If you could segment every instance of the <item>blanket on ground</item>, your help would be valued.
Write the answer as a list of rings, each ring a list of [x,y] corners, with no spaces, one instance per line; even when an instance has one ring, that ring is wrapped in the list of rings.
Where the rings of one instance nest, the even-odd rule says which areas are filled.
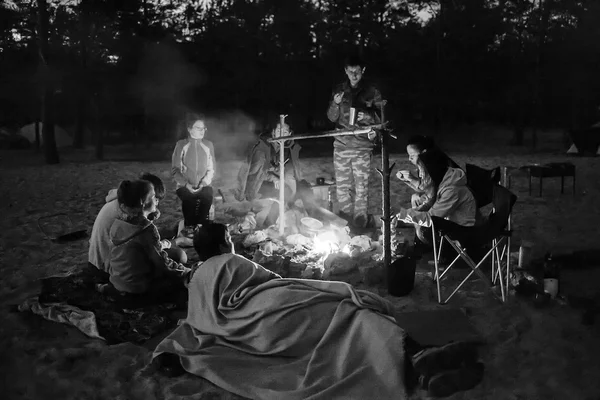
[[[28,299],[18,307],[19,311],[29,311],[46,319],[71,325],[77,328],[90,337],[103,339],[109,344],[128,342],[140,344],[161,333],[176,326],[178,320],[171,316],[173,310],[181,309],[182,304],[168,303],[140,306],[132,304],[119,304],[114,302],[109,298],[97,292],[94,288],[95,278],[85,269],[64,276],[54,276],[41,279],[41,292],[38,296]]]
[[[178,355],[184,368],[190,373],[200,376],[229,391],[248,398],[267,400],[272,399],[406,399],[404,379],[404,332],[396,323],[392,315],[392,305],[384,299],[367,291],[356,290],[347,283],[297,279],[285,279],[240,256],[228,254],[211,258],[198,269],[190,282],[187,319],[157,346],[154,357],[166,352]]]

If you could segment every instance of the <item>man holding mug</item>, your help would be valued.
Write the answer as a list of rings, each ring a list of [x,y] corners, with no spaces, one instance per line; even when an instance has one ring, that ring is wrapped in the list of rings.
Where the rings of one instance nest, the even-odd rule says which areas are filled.
[[[334,139],[334,165],[336,184],[336,193],[339,206],[339,216],[351,222],[358,228],[364,228],[367,223],[369,175],[370,175],[372,150],[374,146],[373,141],[376,137],[375,132],[349,136],[339,136]],[[381,123],[379,112],[382,101],[381,93],[375,86],[362,80],[365,70],[364,64],[358,56],[352,56],[346,59],[344,67],[348,79],[336,86],[331,99],[327,113],[328,119],[336,124],[336,128],[345,129]]]

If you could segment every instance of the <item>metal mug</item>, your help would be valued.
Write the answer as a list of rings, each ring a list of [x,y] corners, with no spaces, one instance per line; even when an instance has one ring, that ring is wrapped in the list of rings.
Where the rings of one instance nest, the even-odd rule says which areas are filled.
[[[349,117],[349,125],[354,125],[356,121],[356,108],[352,107],[350,108]]]

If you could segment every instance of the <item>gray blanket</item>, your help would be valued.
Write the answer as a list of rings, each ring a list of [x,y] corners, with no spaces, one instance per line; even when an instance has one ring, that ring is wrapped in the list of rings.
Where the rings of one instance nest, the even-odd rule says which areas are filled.
[[[402,399],[407,397],[404,382],[404,331],[394,322],[391,303],[367,291],[356,290],[346,283],[295,279],[285,279],[240,256],[228,254],[212,258],[203,264],[194,275],[189,286],[188,318],[170,335],[157,346],[154,356],[167,352],[179,355],[182,364],[188,372],[200,376],[233,393],[252,399]]]

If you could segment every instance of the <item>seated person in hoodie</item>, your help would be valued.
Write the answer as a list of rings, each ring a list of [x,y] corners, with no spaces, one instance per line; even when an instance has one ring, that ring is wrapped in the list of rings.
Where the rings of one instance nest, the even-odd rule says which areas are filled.
[[[101,209],[96,218],[92,229],[91,236],[89,241],[88,264],[92,273],[102,280],[108,281],[109,275],[108,273],[110,253],[112,246],[109,236],[110,229],[120,212],[119,205],[117,199],[117,189],[111,189],[106,197],[106,202]],[[165,187],[161,179],[155,175],[146,172],[141,174],[140,179],[150,182],[153,186],[156,196],[157,202],[163,199],[165,195]],[[163,240],[162,243],[170,258],[182,263],[187,263],[187,256],[185,252],[167,240]],[[149,215],[149,220],[156,221],[160,215],[158,208],[155,213]]]
[[[186,138],[178,141],[172,155],[172,175],[177,185],[176,194],[181,200],[184,225],[182,235],[189,238],[193,237],[193,231],[197,225],[206,223],[209,219],[209,215],[213,200],[213,189],[211,185],[216,171],[216,163],[213,143],[205,139],[206,130],[205,117],[197,114],[191,114],[186,117]]]
[[[435,189],[428,174],[423,172],[422,163],[417,162],[419,155],[432,149],[436,148],[432,138],[422,135],[417,135],[410,138],[406,147],[410,162],[417,167],[417,173],[415,176],[410,170],[401,170],[396,174],[397,178],[403,182],[416,192],[411,196],[411,204],[412,208],[418,211],[427,211],[433,204],[435,200],[434,191]],[[451,158],[447,157],[448,166],[452,168],[461,168]]]
[[[237,187],[234,191],[235,199],[241,202],[245,201],[254,202],[259,199],[263,208],[257,215],[257,226],[267,226],[274,223],[278,215],[278,207],[273,207],[275,200],[279,200],[279,189],[280,181],[279,177],[280,149],[280,144],[276,142],[269,143],[267,140],[271,137],[283,137],[291,135],[290,125],[278,123],[274,130],[269,134],[264,134],[260,136],[258,141],[249,149],[246,161],[242,166],[238,174]],[[301,146],[294,141],[285,141],[284,146],[285,171],[284,176],[284,195],[287,203],[293,202],[296,197],[301,179],[301,175],[299,163],[299,154]]]
[[[276,142],[269,143],[267,140],[271,137],[275,138],[288,136],[292,134],[289,125],[284,124],[283,128],[279,122],[275,129],[269,134],[262,134],[259,139],[249,150],[246,161],[238,173],[238,185],[234,195],[238,201],[252,201],[258,198],[279,198],[279,178],[280,144]],[[299,167],[299,154],[301,146],[294,141],[285,141],[284,146],[285,172],[284,181],[286,198],[290,199],[296,194],[297,182],[301,180],[301,175]]]
[[[149,218],[156,211],[157,201],[153,185],[149,182],[144,180],[132,181],[122,181],[116,194],[119,206],[119,215],[112,225],[110,231],[110,240],[112,244],[109,261],[110,284],[99,285],[97,289],[102,293],[119,294],[124,296],[148,294],[152,296],[165,295],[164,290],[182,289],[191,271],[188,267],[170,258],[163,248],[157,228]]]
[[[426,211],[419,210],[418,207],[408,208],[402,208],[396,215],[397,220],[415,224],[417,238],[428,245],[431,240],[431,216],[435,216],[449,220],[463,226],[471,226],[475,225],[478,211],[475,199],[471,191],[467,186],[467,180],[465,172],[458,168],[449,167],[448,158],[443,152],[437,149],[432,149],[418,155],[418,161],[421,165],[421,169],[432,182],[432,194],[434,201],[430,208]]]

